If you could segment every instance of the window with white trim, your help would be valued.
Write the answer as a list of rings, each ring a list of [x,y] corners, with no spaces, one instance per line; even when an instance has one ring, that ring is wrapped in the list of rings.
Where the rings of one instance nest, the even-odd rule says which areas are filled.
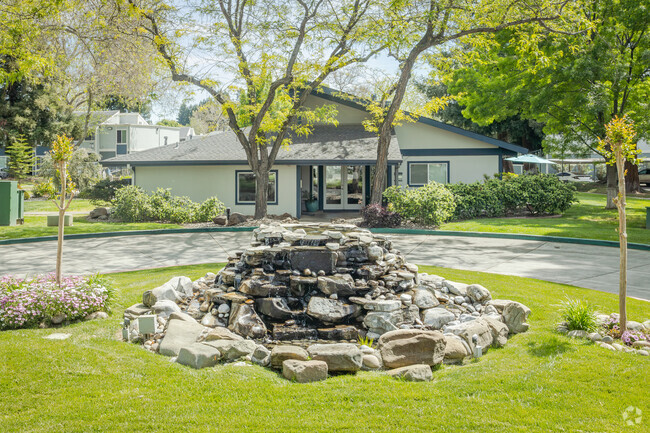
[[[449,172],[449,162],[426,162],[417,163],[409,163],[409,175],[408,184],[411,186],[421,186],[429,183],[433,181],[444,184],[448,182]]]
[[[127,131],[122,129],[118,129],[117,132],[117,144],[126,144],[127,142]]]
[[[255,204],[256,186],[256,181],[254,173],[251,171],[236,171],[236,202],[239,204]],[[277,197],[278,193],[277,186],[277,180],[278,170],[273,170],[269,172],[267,204],[277,204]]]

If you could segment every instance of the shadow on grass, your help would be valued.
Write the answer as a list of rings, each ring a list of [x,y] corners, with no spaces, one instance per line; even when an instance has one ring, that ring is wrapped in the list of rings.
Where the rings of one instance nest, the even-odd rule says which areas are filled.
[[[528,343],[528,351],[532,356],[541,357],[548,357],[560,355],[568,351],[573,350],[570,343],[554,336],[543,342],[532,342]]]

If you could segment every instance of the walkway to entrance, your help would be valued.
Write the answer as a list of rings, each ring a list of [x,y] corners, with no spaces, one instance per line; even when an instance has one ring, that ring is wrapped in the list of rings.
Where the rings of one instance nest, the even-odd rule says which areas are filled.
[[[613,293],[618,291],[618,248],[525,240],[481,238],[459,236],[405,235],[392,235],[394,243],[412,263],[520,276],[573,285]],[[251,232],[202,232],[197,233],[126,236],[106,238],[72,239],[66,240],[64,252],[64,273],[101,273],[226,261],[229,252],[239,250],[250,242]],[[0,246],[0,274],[32,275],[54,271],[56,248],[56,241],[43,242],[7,245]],[[650,300],[650,251],[629,250],[628,296]]]

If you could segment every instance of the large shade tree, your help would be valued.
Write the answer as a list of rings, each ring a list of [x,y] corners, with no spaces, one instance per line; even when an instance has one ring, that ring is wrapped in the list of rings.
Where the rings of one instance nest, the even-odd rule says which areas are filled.
[[[192,6],[177,8],[159,1],[128,0],[134,14],[143,21],[140,32],[151,40],[174,81],[193,85],[210,95],[225,112],[229,126],[245,152],[256,181],[255,218],[266,216],[269,173],[281,148],[290,145],[292,135],[309,134],[315,122],[336,123],[336,113],[333,105],[311,110],[304,106],[311,91],[318,88],[331,73],[352,64],[365,61],[380,50],[372,40],[378,34],[372,18],[373,2],[368,0],[203,0]],[[201,66],[192,61],[191,54],[202,57]],[[180,29],[178,22],[185,23]]]
[[[519,113],[544,123],[547,136],[545,147],[549,153],[566,154],[603,153],[598,148],[598,137],[605,136],[605,126],[613,117],[626,115],[636,123],[640,138],[647,137],[650,124],[650,118],[647,114],[650,97],[650,0],[592,0],[577,2],[590,26],[588,31],[575,33],[539,32],[537,28],[529,27],[501,32],[483,44],[464,65],[451,75],[450,90],[466,108],[463,113],[479,124],[486,124]],[[614,208],[613,199],[616,195],[616,165],[607,165],[608,208]],[[628,191],[638,190],[638,169],[627,161]]]
[[[387,157],[393,126],[410,119],[400,110],[414,70],[423,53],[435,59],[438,52],[448,49],[450,45],[481,34],[491,35],[504,29],[513,28],[528,24],[539,30],[554,27],[559,30],[572,25],[576,12],[573,1],[563,0],[538,0],[522,2],[518,0],[490,0],[484,1],[456,0],[436,1],[394,0],[385,4],[382,22],[389,54],[396,60],[399,66],[399,72],[388,92],[369,105],[373,118],[366,126],[378,132],[377,167],[372,186],[371,199],[373,203],[381,202],[387,174]],[[422,107],[424,112],[436,111],[449,101],[444,98],[435,98]]]

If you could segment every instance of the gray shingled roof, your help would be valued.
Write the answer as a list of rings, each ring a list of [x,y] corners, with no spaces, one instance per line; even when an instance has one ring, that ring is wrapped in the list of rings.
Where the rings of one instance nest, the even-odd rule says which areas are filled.
[[[314,126],[313,133],[306,137],[294,137],[291,145],[280,150],[276,159],[276,164],[326,164],[330,163],[369,164],[374,164],[376,160],[377,136],[364,130],[361,125],[322,126]],[[119,156],[101,161],[108,165],[120,164],[143,165],[192,165],[247,164],[245,152],[233,132],[229,131],[184,142]],[[388,163],[396,163],[402,160],[396,136],[393,135],[389,148]]]

